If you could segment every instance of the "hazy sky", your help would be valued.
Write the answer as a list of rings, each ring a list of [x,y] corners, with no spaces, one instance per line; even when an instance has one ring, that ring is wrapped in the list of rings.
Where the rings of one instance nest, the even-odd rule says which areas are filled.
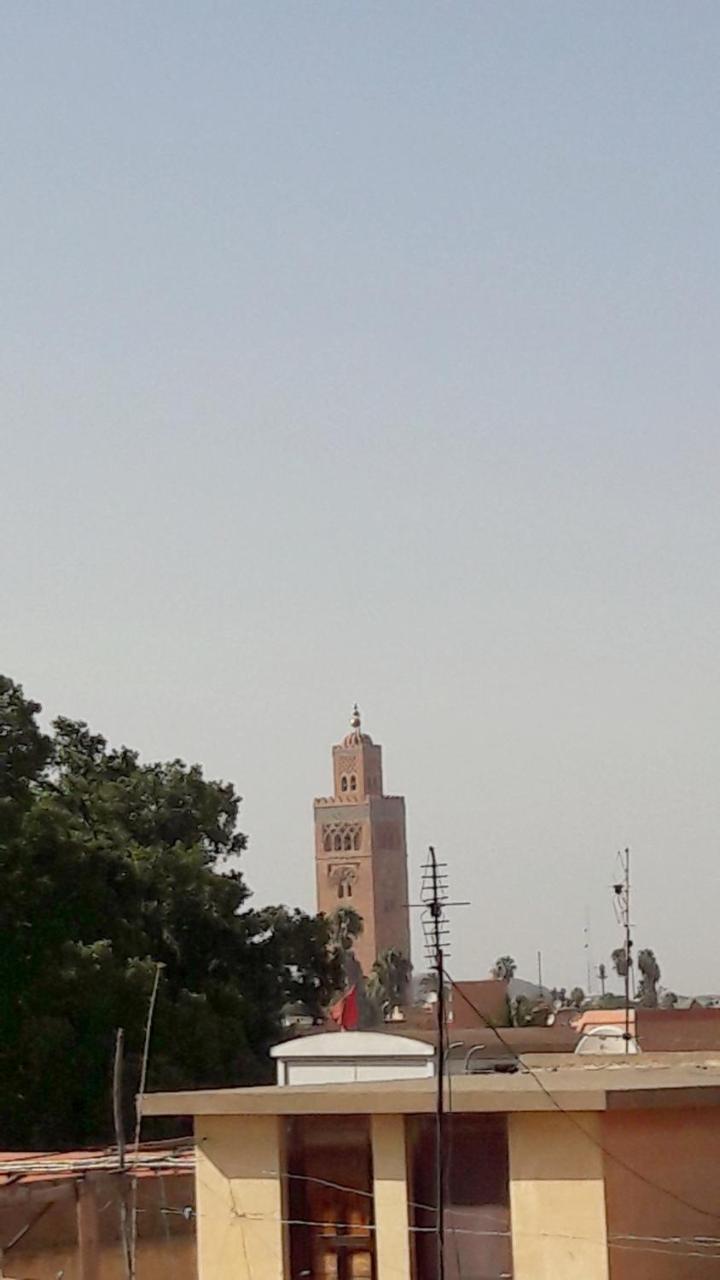
[[[180,755],[237,784],[250,845],[244,868],[258,900],[314,905],[312,796],[330,791],[330,745],[345,732],[353,699],[384,749],[387,789],[407,795],[413,889],[428,841],[449,861],[453,892],[473,905],[455,917],[452,969],[457,977],[482,977],[497,954],[510,951],[529,977],[541,947],[548,981],[585,984],[583,925],[589,907],[595,963],[620,942],[609,895],[616,849],[629,842],[634,852],[636,943],[655,946],[666,983],[680,991],[720,991],[720,689],[720,433],[720,7],[715,0],[464,2],[311,0],[8,0],[0,37],[2,531],[0,665],[54,714],[71,714],[152,759]]]

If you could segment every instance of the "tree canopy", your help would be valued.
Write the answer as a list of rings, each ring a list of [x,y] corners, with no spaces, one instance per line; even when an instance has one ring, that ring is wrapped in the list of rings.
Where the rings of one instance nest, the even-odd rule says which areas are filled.
[[[199,1087],[256,1082],[267,1076],[266,1046],[280,1035],[280,1013],[285,1003],[300,1002],[317,1016],[342,982],[342,967],[325,918],[278,906],[250,908],[250,891],[237,864],[247,839],[236,827],[240,800],[231,784],[206,780],[200,767],[177,761],[144,764],[129,748],[113,749],[83,723],[60,718],[49,735],[38,726],[39,707],[10,679],[0,676],[0,1108],[5,1146],[48,1147],[108,1140],[112,1131],[109,1081],[115,1028],[124,1026],[127,1051],[128,1110],[135,1090],[149,997],[158,962],[163,966],[154,1022],[149,1087]]]

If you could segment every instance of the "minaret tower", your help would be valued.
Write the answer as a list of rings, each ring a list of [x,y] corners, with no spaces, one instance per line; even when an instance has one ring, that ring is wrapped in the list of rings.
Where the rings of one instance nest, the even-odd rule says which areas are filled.
[[[341,743],[332,748],[334,796],[314,801],[317,910],[327,914],[342,906],[352,907],[363,917],[364,929],[353,949],[365,975],[369,974],[378,955],[391,946],[410,958],[407,858],[404,798],[383,794],[382,748],[361,730],[361,715],[355,704],[350,730]]]

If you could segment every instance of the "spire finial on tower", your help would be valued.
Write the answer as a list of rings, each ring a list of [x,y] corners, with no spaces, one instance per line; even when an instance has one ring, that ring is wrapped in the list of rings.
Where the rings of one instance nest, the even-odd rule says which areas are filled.
[[[350,724],[350,730],[343,740],[342,745],[346,747],[362,745],[362,744],[373,745],[371,737],[367,734],[362,732],[361,727],[361,714],[356,702],[353,707]]]

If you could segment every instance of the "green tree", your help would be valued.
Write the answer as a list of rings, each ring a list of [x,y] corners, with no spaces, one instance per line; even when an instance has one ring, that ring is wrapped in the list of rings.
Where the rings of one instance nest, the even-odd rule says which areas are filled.
[[[618,976],[624,978],[627,974],[633,960],[628,955],[624,946],[612,950],[611,957],[612,964]]]
[[[341,983],[341,968],[327,920],[281,907],[249,908],[249,891],[236,862],[247,841],[236,828],[239,800],[231,785],[205,780],[201,769],[176,760],[165,764],[141,764],[135,751],[113,749],[81,723],[58,719],[51,739],[37,728],[38,709],[11,680],[0,678],[0,1103],[5,1141],[14,1145],[47,1147],[107,1140],[112,1130],[108,1081],[115,1028],[126,1030],[128,1102],[136,1086],[149,996],[158,962],[163,968],[154,1023],[149,1087],[193,1087],[256,1082],[268,1076],[267,1045],[280,1036],[280,1012],[285,1003],[302,1001],[315,1013]]]
[[[515,976],[517,967],[516,962],[512,956],[506,955],[497,959],[491,971],[493,978],[509,981]]]
[[[577,986],[570,991],[569,1002],[570,1007],[580,1009],[585,1000],[585,994],[583,989]]]

